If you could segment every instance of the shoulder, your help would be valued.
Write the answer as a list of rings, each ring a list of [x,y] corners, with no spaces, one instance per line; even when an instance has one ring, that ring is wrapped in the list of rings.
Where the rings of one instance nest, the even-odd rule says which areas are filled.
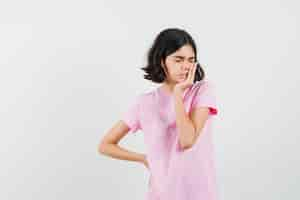
[[[150,99],[154,97],[156,92],[157,92],[157,88],[151,88],[147,90],[143,92],[142,92],[138,95],[141,100],[146,100]]]
[[[202,93],[200,92],[211,88],[214,87],[214,83],[211,81],[206,79],[204,80],[197,81],[191,86],[190,93],[193,94],[197,94]]]
[[[215,85],[213,81],[206,79],[205,80],[197,81],[194,83],[194,87],[198,88],[201,89],[199,88],[210,87],[214,87],[214,85]]]
[[[141,92],[136,94],[133,99],[134,99],[134,102],[138,103],[138,104],[147,102],[148,101],[152,99],[153,96],[154,98],[155,92],[157,90],[153,89],[149,89],[151,90]]]

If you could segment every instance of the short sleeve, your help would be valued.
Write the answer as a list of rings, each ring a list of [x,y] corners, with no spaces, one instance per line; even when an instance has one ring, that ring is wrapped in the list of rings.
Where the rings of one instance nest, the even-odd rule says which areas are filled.
[[[192,108],[201,107],[208,107],[211,115],[215,115],[218,114],[217,102],[215,92],[215,88],[213,84],[209,81],[206,80],[202,82],[198,82],[196,94],[193,100],[192,106],[191,106]]]
[[[129,131],[133,133],[141,129],[140,126],[140,122],[139,118],[140,114],[139,115],[140,109],[140,96],[137,96],[130,104],[125,112],[123,112],[121,120],[125,122],[130,129]]]

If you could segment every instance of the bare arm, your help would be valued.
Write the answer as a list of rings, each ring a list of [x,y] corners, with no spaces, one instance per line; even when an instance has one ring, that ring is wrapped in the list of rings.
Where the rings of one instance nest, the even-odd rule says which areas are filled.
[[[199,108],[195,109],[191,112],[191,118],[186,112],[184,106],[182,97],[181,92],[177,91],[174,92],[175,103],[176,119],[176,123],[179,133],[179,142],[182,149],[186,149],[192,147],[195,142],[199,136],[200,133],[208,117],[209,112],[208,108],[204,107]]]
[[[121,120],[120,120],[114,124],[112,128],[107,132],[101,140],[98,146],[98,153],[103,154],[116,159],[117,159],[140,162],[144,164],[146,164],[145,154],[143,154],[131,151],[126,149],[122,147],[118,144],[121,139],[126,135],[129,130],[129,127]]]
[[[179,143],[182,149],[185,149],[189,147],[192,143],[194,139],[195,135],[195,128],[187,114],[184,108],[183,100],[181,94],[181,92],[175,92],[174,94],[175,102],[176,122],[177,127],[179,134]]]

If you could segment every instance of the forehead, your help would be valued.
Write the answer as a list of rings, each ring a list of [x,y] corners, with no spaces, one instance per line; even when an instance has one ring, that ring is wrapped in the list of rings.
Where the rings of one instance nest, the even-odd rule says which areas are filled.
[[[183,46],[175,52],[169,56],[172,56],[170,57],[181,58],[195,58],[195,55],[193,49],[190,45],[185,45]]]

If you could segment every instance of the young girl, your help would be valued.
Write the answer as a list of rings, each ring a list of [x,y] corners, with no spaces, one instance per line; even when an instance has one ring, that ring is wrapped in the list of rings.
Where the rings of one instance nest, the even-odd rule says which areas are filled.
[[[184,30],[176,28],[169,28],[160,32],[148,52],[147,61],[147,66],[142,68],[145,72],[144,78],[155,83],[162,83],[159,87],[147,92],[137,95],[132,103],[120,119],[103,138],[99,146],[99,152],[112,157],[125,160],[134,161],[144,164],[150,174],[149,189],[146,195],[146,200],[217,200],[217,189],[214,159],[214,152],[211,131],[214,117],[217,113],[217,106],[212,82],[204,79],[204,71],[198,61],[196,45],[191,36]],[[144,142],[146,146],[146,154],[129,151],[117,145],[120,140],[129,132],[134,133],[140,129],[144,135]]]

